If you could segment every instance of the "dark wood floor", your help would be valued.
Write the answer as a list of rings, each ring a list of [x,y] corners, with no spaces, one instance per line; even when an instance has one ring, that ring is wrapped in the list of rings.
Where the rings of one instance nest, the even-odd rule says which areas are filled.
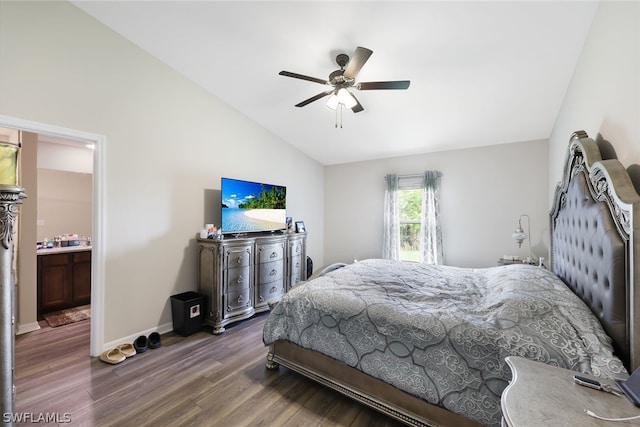
[[[46,328],[16,337],[15,373],[16,381],[16,413],[57,414],[62,422],[67,413],[73,426],[297,426],[362,426],[399,427],[399,423],[281,367],[276,372],[265,369],[266,349],[262,342],[262,329],[266,316],[262,314],[228,328],[224,334],[215,336],[205,330],[185,338],[173,333],[162,335],[162,346],[137,355],[118,365],[110,365],[89,356],[89,320],[56,328]],[[54,427],[58,423],[37,423]]]

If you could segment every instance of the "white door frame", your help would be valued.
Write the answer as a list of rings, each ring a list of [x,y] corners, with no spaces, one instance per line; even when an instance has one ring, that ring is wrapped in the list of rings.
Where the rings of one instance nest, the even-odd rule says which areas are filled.
[[[104,302],[105,298],[104,269],[104,259],[105,237],[104,229],[105,189],[105,170],[106,136],[17,118],[4,115],[0,115],[0,127],[6,127],[34,133],[81,140],[89,142],[94,144],[93,172],[92,265],[91,279],[91,317],[90,340],[90,356],[97,356],[101,354],[104,343]]]

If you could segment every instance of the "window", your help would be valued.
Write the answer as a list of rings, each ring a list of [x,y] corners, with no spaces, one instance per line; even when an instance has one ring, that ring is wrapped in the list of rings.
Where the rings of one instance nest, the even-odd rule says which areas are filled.
[[[388,175],[384,178],[386,182],[385,199],[383,246],[383,258],[437,264],[443,264],[442,241],[439,220],[439,183],[441,174],[437,171],[428,171],[423,174],[409,175]]]
[[[423,193],[422,189],[399,189],[398,194],[400,234],[400,259],[404,261],[420,261],[420,234],[421,224],[422,200]]]

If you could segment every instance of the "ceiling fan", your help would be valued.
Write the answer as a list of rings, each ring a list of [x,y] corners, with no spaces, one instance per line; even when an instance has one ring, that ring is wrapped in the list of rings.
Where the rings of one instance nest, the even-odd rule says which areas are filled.
[[[286,71],[281,71],[279,75],[310,81],[326,86],[322,92],[295,105],[297,107],[302,107],[327,96],[331,96],[327,101],[327,106],[336,111],[340,108],[349,108],[355,113],[365,110],[350,89],[354,88],[360,90],[403,90],[408,88],[410,84],[410,80],[392,81],[368,82],[362,82],[356,83],[356,77],[373,52],[369,49],[362,47],[357,47],[352,58],[345,54],[338,54],[336,58],[336,62],[340,67],[340,69],[332,72],[327,80],[308,76]]]

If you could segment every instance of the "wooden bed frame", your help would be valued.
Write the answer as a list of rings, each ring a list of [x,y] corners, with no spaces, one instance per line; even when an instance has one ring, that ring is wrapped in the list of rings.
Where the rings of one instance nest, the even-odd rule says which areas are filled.
[[[562,182],[557,187],[550,215],[551,229],[551,268],[595,313],[614,342],[614,349],[630,371],[635,370],[640,363],[640,317],[637,312],[640,307],[640,199],[627,172],[617,159],[603,160],[597,144],[582,131],[572,134]],[[277,341],[268,349],[267,368],[274,369],[282,365],[408,425],[419,426],[480,426],[476,422],[420,399],[322,354],[285,341]]]

